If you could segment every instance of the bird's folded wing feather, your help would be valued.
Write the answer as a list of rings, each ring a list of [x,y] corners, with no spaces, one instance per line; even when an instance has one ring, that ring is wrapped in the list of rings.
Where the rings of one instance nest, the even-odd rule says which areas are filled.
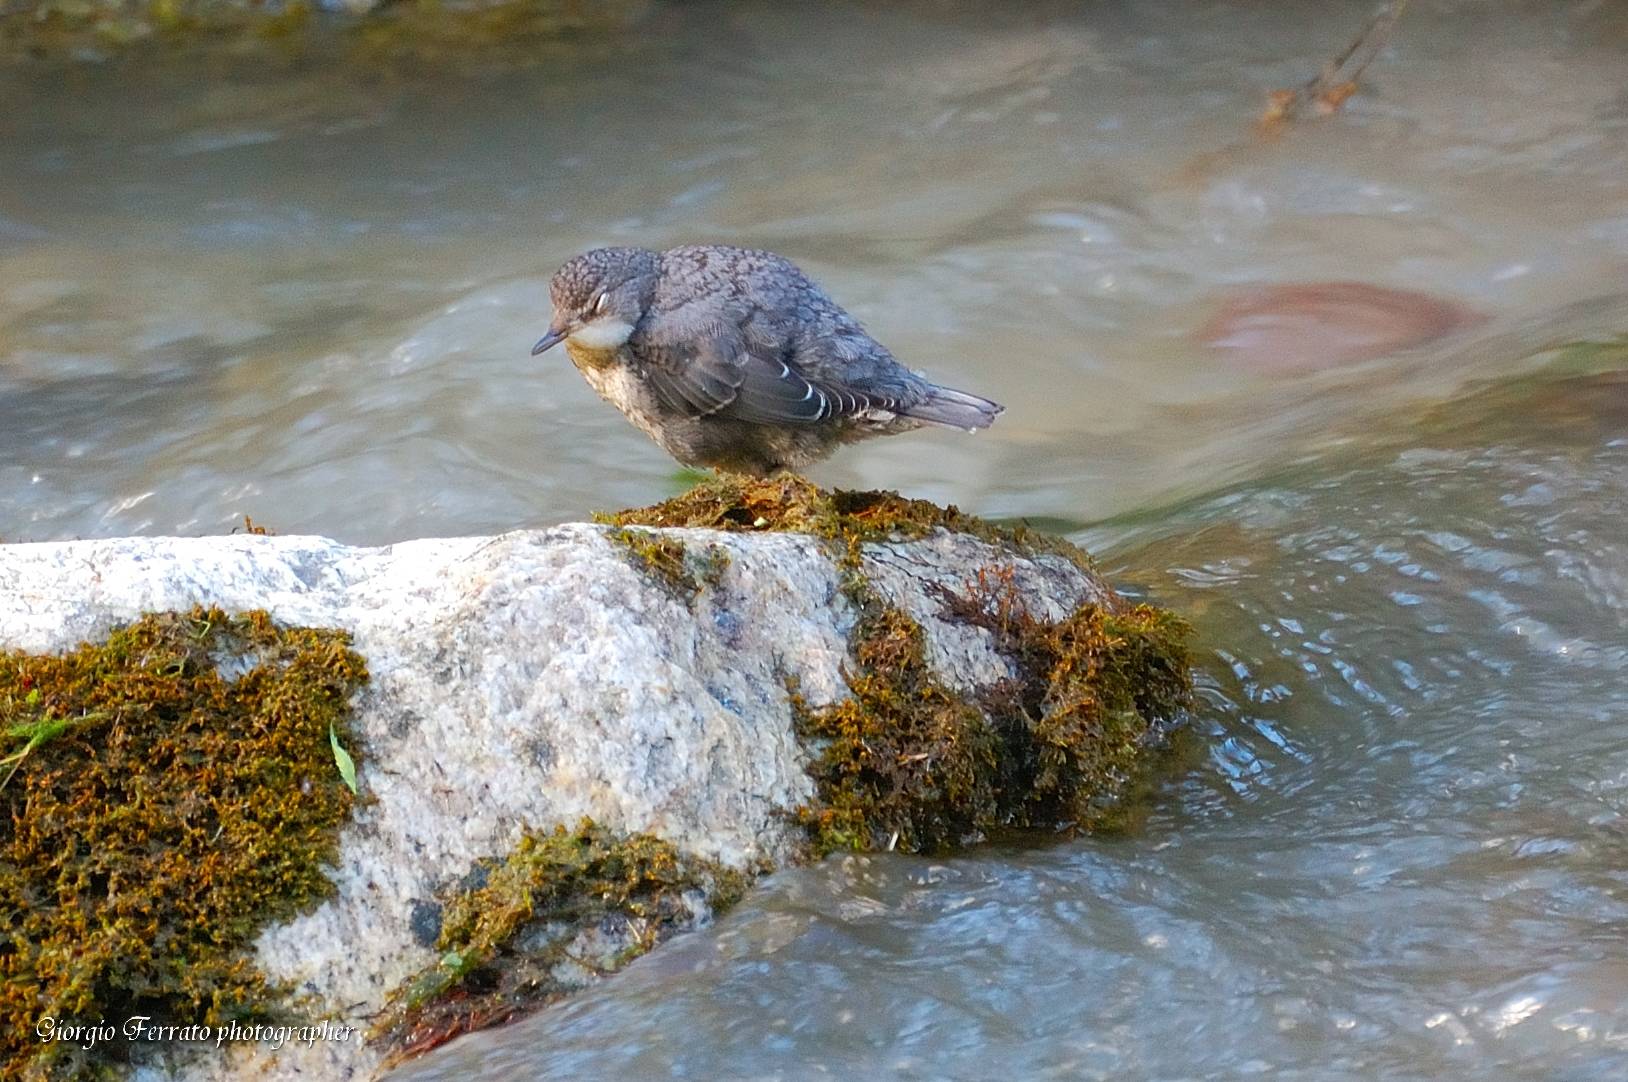
[[[647,348],[641,351],[649,384],[667,406],[690,416],[721,415],[752,423],[811,424],[874,409],[895,409],[897,404],[887,397],[826,388],[802,375],[790,362],[747,348],[738,335],[704,337],[698,345]]]

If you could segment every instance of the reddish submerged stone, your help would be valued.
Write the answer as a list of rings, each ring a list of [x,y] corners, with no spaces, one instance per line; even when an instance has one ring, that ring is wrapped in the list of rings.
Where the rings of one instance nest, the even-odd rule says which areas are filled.
[[[1418,292],[1394,289],[1358,282],[1338,281],[1259,286],[1230,297],[1199,332],[1199,340],[1238,366],[1252,371],[1270,373],[1310,371],[1357,363],[1426,344],[1483,321],[1486,317],[1456,302]]]

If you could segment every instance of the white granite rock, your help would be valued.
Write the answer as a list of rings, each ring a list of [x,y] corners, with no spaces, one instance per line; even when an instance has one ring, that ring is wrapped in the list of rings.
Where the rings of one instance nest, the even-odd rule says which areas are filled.
[[[507,853],[524,829],[591,818],[613,830],[652,832],[689,852],[737,865],[786,857],[794,840],[783,812],[813,795],[785,693],[789,677],[816,706],[845,694],[841,670],[855,613],[839,589],[840,572],[818,540],[794,534],[667,530],[698,560],[713,545],[729,558],[720,576],[692,599],[640,565],[601,526],[571,525],[489,538],[424,540],[365,550],[314,537],[140,538],[0,546],[0,648],[61,652],[145,612],[214,604],[230,611],[264,608],[285,624],[347,629],[372,676],[355,707],[364,803],[342,836],[336,896],[302,918],[267,930],[257,944],[260,966],[310,998],[311,1011],[364,1027],[394,987],[434,960],[409,927],[414,907],[466,872],[476,859]],[[1102,584],[1059,557],[1017,558],[965,536],[942,534],[924,540],[867,546],[864,571],[880,596],[922,620],[935,665],[954,686],[982,686],[1008,673],[983,631],[941,621],[939,589],[963,590],[981,567],[1013,566],[1020,591],[1039,610],[1057,616],[1105,593]],[[229,1057],[205,1056],[185,1068],[190,1077],[372,1077],[379,1056],[355,1037],[351,1041],[238,1046]]]

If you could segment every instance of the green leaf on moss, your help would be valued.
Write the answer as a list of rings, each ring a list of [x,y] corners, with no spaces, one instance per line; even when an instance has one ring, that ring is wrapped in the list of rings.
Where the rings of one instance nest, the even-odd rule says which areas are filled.
[[[334,727],[330,725],[329,737],[334,759],[341,777],[344,782],[354,795],[358,792],[355,767],[353,759],[340,743]]]

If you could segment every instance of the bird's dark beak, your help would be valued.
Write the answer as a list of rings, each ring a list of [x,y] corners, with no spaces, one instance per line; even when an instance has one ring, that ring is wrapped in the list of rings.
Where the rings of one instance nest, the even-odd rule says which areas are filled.
[[[532,356],[537,356],[558,344],[567,337],[569,332],[551,325],[547,334],[537,342],[531,351]]]

